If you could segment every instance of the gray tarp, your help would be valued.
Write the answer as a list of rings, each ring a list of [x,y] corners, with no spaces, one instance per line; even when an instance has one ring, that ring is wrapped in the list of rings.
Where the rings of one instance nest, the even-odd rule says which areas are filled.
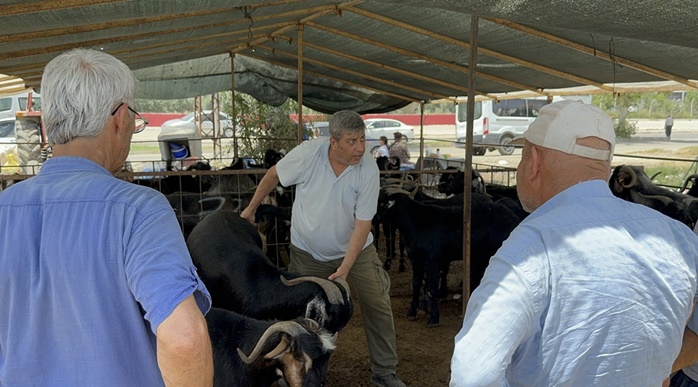
[[[143,97],[180,98],[231,89],[229,52],[236,52],[235,88],[272,104],[279,104],[285,97],[296,98],[298,41],[303,40],[304,104],[325,113],[348,108],[363,112],[389,111],[411,101],[426,101],[467,94],[468,46],[471,14],[480,16],[476,90],[491,99],[520,89],[539,94],[561,94],[560,89],[591,84],[594,92],[623,91],[619,85],[629,82],[674,81],[678,88],[695,88],[698,70],[698,41],[694,30],[698,20],[698,3],[681,0],[654,1],[620,0],[611,1],[467,0],[352,0],[344,2],[315,0],[240,1],[218,0],[195,1],[175,0],[89,0],[81,1],[23,1],[0,5],[0,74],[0,93],[26,86],[38,88],[43,64],[61,52],[74,47],[102,48],[125,61],[142,79]],[[303,26],[302,38],[298,32],[298,25]]]

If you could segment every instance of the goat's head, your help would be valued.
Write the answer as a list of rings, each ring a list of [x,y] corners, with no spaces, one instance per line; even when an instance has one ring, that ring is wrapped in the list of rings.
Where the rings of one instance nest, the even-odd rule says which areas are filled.
[[[243,362],[256,368],[275,368],[279,375],[289,387],[324,386],[326,379],[330,355],[335,349],[336,334],[330,334],[314,321],[309,319],[298,319],[294,321],[284,321],[275,323],[266,330],[257,342],[249,356],[245,355],[243,351],[238,348],[238,354]]]
[[[292,286],[307,282],[313,282],[320,286],[323,290],[323,294],[318,294],[307,304],[305,317],[312,319],[319,323],[325,330],[332,332],[338,332],[345,327],[353,314],[353,304],[351,300],[349,287],[346,281],[341,277],[331,281],[323,278],[312,276],[304,276],[288,280],[284,276],[280,276],[282,283],[288,286]]]

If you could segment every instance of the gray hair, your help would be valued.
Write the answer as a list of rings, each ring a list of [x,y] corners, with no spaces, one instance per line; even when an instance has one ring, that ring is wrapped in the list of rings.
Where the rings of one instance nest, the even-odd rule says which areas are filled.
[[[364,121],[359,114],[353,111],[345,110],[343,111],[339,111],[335,113],[330,117],[328,125],[329,127],[329,132],[332,137],[338,140],[342,138],[346,133],[355,132],[364,132],[366,128]]]
[[[99,135],[113,110],[121,103],[127,103],[130,107],[134,106],[137,81],[130,69],[122,62],[111,55],[100,51],[87,49],[75,49],[59,55],[46,65],[41,83],[42,117],[49,144],[64,144],[78,137],[93,137]]]

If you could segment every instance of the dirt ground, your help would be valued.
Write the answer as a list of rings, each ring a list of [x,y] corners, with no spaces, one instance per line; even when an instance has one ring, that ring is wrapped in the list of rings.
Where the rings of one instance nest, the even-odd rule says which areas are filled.
[[[406,315],[411,299],[411,267],[407,260],[407,270],[402,273],[398,272],[398,262],[393,260],[393,266],[389,272],[391,279],[391,299],[396,333],[399,362],[398,367],[398,376],[409,386],[429,387],[436,386],[447,386],[450,379],[450,361],[453,349],[454,339],[462,324],[462,300],[454,300],[453,296],[461,292],[458,284],[462,276],[462,265],[459,261],[452,263],[448,279],[449,297],[440,303],[440,326],[432,328],[426,328],[427,316],[423,314],[418,315],[418,320],[408,322]],[[327,386],[373,386],[370,380],[371,372],[365,335],[359,305],[355,304],[355,313],[347,327],[339,333],[336,349],[331,358]],[[379,248],[379,256],[383,256],[382,248]]]

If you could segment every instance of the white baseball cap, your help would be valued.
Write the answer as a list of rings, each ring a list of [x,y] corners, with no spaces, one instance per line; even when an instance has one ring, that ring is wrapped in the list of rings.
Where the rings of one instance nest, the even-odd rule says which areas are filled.
[[[616,137],[611,119],[604,111],[595,106],[572,100],[565,100],[547,105],[541,108],[537,117],[529,126],[523,136],[528,141],[539,146],[560,151],[566,153],[594,159],[608,161],[612,160]],[[611,145],[611,150],[598,149],[577,144],[577,138],[596,137],[606,141]],[[524,139],[519,139],[514,143],[522,143]]]

